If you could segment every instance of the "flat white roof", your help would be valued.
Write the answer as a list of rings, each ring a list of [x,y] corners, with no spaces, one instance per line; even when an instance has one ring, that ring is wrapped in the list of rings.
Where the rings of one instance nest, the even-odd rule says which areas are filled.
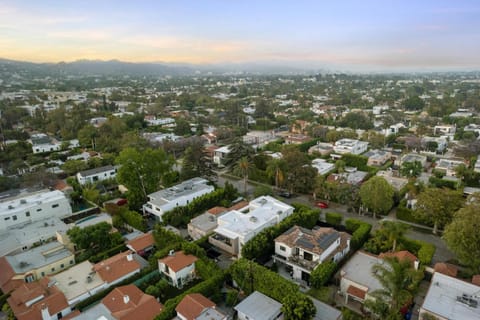
[[[71,300],[82,295],[87,292],[92,290],[104,284],[104,281],[94,272],[92,272],[93,264],[88,261],[85,261],[51,277],[55,281],[58,288],[64,293],[67,300]]]
[[[342,269],[342,276],[347,279],[364,286],[369,288],[368,293],[383,288],[378,279],[373,276],[372,271],[372,267],[376,264],[383,263],[383,260],[375,256],[366,253],[361,251],[357,251],[352,257],[344,266]]]
[[[51,191],[47,190],[43,190],[28,194],[20,193],[19,195],[7,198],[0,202],[0,215],[6,214],[10,214],[16,212],[22,211],[26,209],[36,207],[40,203],[47,202],[51,202],[57,200],[61,200],[65,201],[66,197],[63,192],[57,190]],[[65,213],[68,214],[68,212]]]
[[[160,206],[172,201],[181,197],[185,197],[191,194],[197,193],[198,191],[210,189],[213,191],[213,187],[207,184],[209,182],[202,178],[193,178],[171,187],[156,192],[148,195],[150,199],[149,203],[150,202],[158,206]]]
[[[431,280],[431,284],[424,301],[422,308],[445,318],[452,320],[475,320],[480,319],[480,286],[475,285],[437,272],[435,272]],[[469,306],[468,303],[457,301],[457,297],[462,297],[464,294],[470,297],[477,302],[477,307]]]

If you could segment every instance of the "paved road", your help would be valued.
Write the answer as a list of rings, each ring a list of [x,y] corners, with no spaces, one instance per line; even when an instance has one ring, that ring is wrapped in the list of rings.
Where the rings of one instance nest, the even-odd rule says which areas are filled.
[[[418,228],[412,229],[407,232],[407,237],[414,239],[423,241],[434,244],[436,247],[436,251],[432,260],[432,264],[439,262],[443,262],[454,259],[455,255],[448,249],[443,239],[438,236],[434,235],[427,230],[423,231],[419,231]],[[355,218],[372,224],[374,231],[379,227],[380,219],[374,219],[373,217],[361,215],[353,212],[348,212],[347,206],[335,203],[329,203],[329,209],[322,209],[322,213],[329,212],[337,212],[343,214],[344,218]],[[219,175],[218,182],[217,182],[219,186],[224,186],[225,182],[228,181],[234,185],[240,192],[243,192],[244,188],[243,180],[236,180],[229,177]],[[287,203],[300,203],[311,206],[314,204],[310,196],[303,195],[302,195],[288,199],[283,199],[281,200]],[[251,183],[247,183],[247,194],[252,195],[256,186]],[[394,209],[385,219],[397,221]]]

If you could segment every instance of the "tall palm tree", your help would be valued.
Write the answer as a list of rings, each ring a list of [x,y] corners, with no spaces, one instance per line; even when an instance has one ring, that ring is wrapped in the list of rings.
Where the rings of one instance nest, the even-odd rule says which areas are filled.
[[[392,252],[396,252],[397,241],[403,237],[406,232],[409,228],[409,226],[405,224],[400,222],[390,221],[384,221],[382,222],[381,223],[381,230],[386,233],[385,234],[388,239],[389,243],[392,243]]]
[[[285,163],[283,160],[279,159],[273,159],[268,162],[266,170],[267,174],[271,177],[274,177],[275,183],[275,187],[278,188],[283,184],[284,178],[284,171]]]
[[[395,257],[388,257],[383,260],[387,263],[377,264],[372,267],[373,276],[378,279],[383,288],[372,292],[372,296],[376,298],[375,302],[370,302],[366,305],[373,310],[383,310],[387,314],[379,315],[383,318],[395,318],[399,313],[401,307],[410,301],[413,297],[413,293],[417,288],[419,283],[423,277],[423,272],[419,270],[415,270],[412,266],[411,261],[407,260],[399,260]],[[387,307],[378,307],[382,304]]]
[[[238,172],[242,175],[244,182],[244,193],[246,196],[247,192],[247,188],[248,176],[250,171],[252,167],[252,165],[248,158],[245,156],[238,161],[235,169]]]

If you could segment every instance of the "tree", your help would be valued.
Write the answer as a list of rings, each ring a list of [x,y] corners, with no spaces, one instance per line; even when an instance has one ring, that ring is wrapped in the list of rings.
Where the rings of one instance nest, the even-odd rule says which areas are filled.
[[[413,177],[418,177],[421,173],[423,171],[423,167],[421,163],[422,162],[416,161],[412,162],[403,162],[400,170],[401,174],[410,178]]]
[[[385,264],[377,264],[372,267],[372,274],[381,284],[384,289],[379,289],[372,292],[372,296],[380,303],[386,303],[389,308],[373,308],[376,309],[381,309],[388,312],[380,317],[386,319],[395,319],[399,313],[401,307],[410,302],[413,297],[413,293],[416,289],[423,276],[423,272],[420,270],[416,270],[413,268],[410,260],[406,259],[400,261],[395,257],[388,257],[383,260],[387,263]]]
[[[403,238],[404,235],[409,228],[409,226],[403,223],[392,221],[384,221],[382,222],[381,223],[381,229],[385,234],[390,244],[391,242],[392,244],[392,252],[395,252],[396,250],[397,241]]]
[[[296,294],[287,294],[282,301],[282,311],[285,317],[285,320],[308,320],[313,318],[316,313],[316,309],[311,299],[304,295]]]
[[[246,156],[243,156],[238,162],[235,168],[234,167],[234,171],[237,171],[243,177],[244,183],[244,193],[246,196],[247,192],[247,185],[249,172],[250,172],[252,168],[252,164]]]
[[[191,134],[191,130],[189,122],[182,118],[177,118],[176,121],[176,126],[174,130],[174,133],[180,136],[192,135]]]
[[[155,149],[147,148],[141,152],[133,148],[125,148],[116,159],[116,163],[120,166],[117,175],[117,181],[127,187],[128,191],[127,196],[129,203],[133,208],[138,207],[146,201],[148,194],[158,190],[165,178],[171,172],[173,164],[172,158],[161,149]]]
[[[458,191],[445,188],[428,188],[420,193],[417,198],[417,207],[414,213],[423,219],[430,221],[434,224],[433,233],[436,234],[439,226],[443,226],[449,223],[453,216],[454,212],[460,208],[463,202],[462,194]]]
[[[81,160],[67,160],[61,167],[67,175],[73,175],[79,172],[87,169],[88,167],[87,163]]]
[[[77,250],[85,250],[93,254],[99,252],[103,251],[118,245],[122,243],[123,239],[118,232],[112,233],[112,226],[106,222],[102,222],[91,226],[88,226],[82,229],[78,227],[74,227],[66,232],[72,242],[76,245]]]
[[[379,176],[375,176],[362,185],[359,192],[360,197],[362,204],[372,211],[375,219],[377,213],[387,213],[392,208],[393,204],[394,189],[384,178]]]
[[[274,179],[275,183],[275,187],[278,188],[282,185],[283,185],[284,179],[284,173],[286,166],[286,164],[284,160],[280,159],[271,159],[267,164],[266,172],[269,177]]]
[[[254,154],[254,152],[253,148],[245,144],[242,140],[238,139],[236,141],[229,145],[229,152],[226,156],[225,161],[225,165],[230,168],[233,168],[238,162],[242,157],[246,157],[250,160]]]
[[[425,105],[424,101],[417,96],[412,96],[405,100],[404,103],[405,109],[414,111],[421,110],[425,107]]]
[[[210,157],[208,157],[204,149],[202,144],[195,143],[191,145],[185,150],[184,155],[182,166],[181,174],[180,175],[181,179],[188,179],[196,177],[201,177],[210,178],[215,175],[212,169],[213,165]]]
[[[480,227],[480,218],[479,214],[480,210],[480,205],[477,201],[473,202],[456,212],[451,223],[446,227],[442,238],[446,241],[447,245],[457,256],[460,261],[471,268],[473,272],[477,274],[480,273],[480,234],[478,231]]]

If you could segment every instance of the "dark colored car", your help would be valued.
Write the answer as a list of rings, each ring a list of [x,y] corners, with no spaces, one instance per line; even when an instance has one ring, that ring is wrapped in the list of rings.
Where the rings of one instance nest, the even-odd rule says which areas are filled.
[[[126,204],[127,204],[127,199],[122,199],[124,198],[120,199],[115,203],[119,206],[122,206]]]
[[[316,202],[315,205],[317,207],[324,209],[329,208],[329,206],[326,202],[318,201],[320,202]]]
[[[280,196],[286,198],[290,198],[294,195],[293,194],[287,191],[284,191],[277,194]]]

